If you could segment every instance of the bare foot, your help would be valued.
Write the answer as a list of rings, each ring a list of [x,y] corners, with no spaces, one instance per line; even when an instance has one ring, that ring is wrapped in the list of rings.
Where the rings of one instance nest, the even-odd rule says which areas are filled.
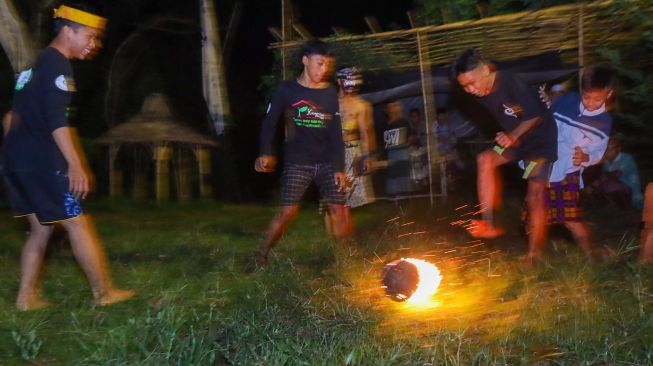
[[[593,261],[597,262],[608,263],[615,259],[615,252],[608,248],[594,248],[591,253],[589,258]]]
[[[520,257],[521,264],[522,262],[525,267],[532,269],[536,267],[542,262],[543,258],[544,257],[540,254],[529,253],[527,255]]]
[[[21,311],[30,311],[42,309],[49,306],[50,304],[37,295],[33,295],[28,299],[20,299],[22,298],[17,299],[16,304],[17,309]]]
[[[95,304],[99,306],[105,306],[124,301],[128,300],[135,296],[136,292],[132,290],[111,289],[98,298],[94,300]]]
[[[483,220],[479,220],[471,219],[470,224],[466,228],[470,235],[475,238],[493,239],[500,236],[504,235],[504,231],[501,227],[496,227],[490,224]]]

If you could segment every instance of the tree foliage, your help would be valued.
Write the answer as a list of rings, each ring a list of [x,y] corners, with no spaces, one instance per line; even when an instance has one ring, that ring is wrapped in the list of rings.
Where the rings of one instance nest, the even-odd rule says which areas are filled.
[[[420,25],[433,25],[449,23],[459,21],[475,19],[480,17],[478,5],[487,4],[489,12],[488,15],[498,15],[511,13],[528,10],[535,10],[547,7],[564,4],[578,2],[573,0],[415,0],[416,8],[416,13],[419,14],[419,20]]]

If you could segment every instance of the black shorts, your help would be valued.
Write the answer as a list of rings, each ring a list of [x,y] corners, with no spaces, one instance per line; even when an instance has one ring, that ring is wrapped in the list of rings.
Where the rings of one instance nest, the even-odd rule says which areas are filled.
[[[42,172],[22,171],[20,172],[11,172],[5,176],[5,184],[10,203],[17,217],[35,214],[40,224],[50,224],[80,216],[82,212],[81,206],[69,191],[69,182],[67,174],[60,171],[46,173]]]
[[[339,192],[334,179],[334,172],[331,164],[324,163],[314,164],[302,164],[286,163],[282,175],[281,206],[289,206],[298,205],[302,197],[310,185],[313,180],[318,187],[322,198],[329,204],[345,204],[345,192]]]
[[[525,157],[521,150],[514,148],[502,148],[496,144],[492,150],[505,158],[509,161],[522,161],[524,171],[522,175],[522,179],[543,181],[548,182],[553,165],[553,162],[546,158]]]

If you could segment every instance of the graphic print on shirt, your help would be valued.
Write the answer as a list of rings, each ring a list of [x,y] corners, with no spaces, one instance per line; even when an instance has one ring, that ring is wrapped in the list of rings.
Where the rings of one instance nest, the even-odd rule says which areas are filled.
[[[508,116],[515,118],[518,118],[522,113],[522,107],[517,104],[510,104],[502,103],[503,109],[504,107],[503,113]]]
[[[311,128],[325,128],[328,121],[332,119],[332,115],[321,111],[319,107],[306,100],[301,100],[291,105],[294,108],[295,112],[292,118],[296,126]]]
[[[385,148],[389,148],[399,146],[405,144],[406,140],[406,130],[404,126],[399,128],[391,129],[384,131],[384,136]]]

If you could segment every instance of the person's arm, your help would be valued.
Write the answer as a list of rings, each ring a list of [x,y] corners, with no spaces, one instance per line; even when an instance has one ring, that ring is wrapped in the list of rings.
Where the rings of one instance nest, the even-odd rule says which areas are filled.
[[[358,126],[360,134],[362,148],[363,150],[363,154],[368,157],[372,156],[376,150],[376,139],[372,119],[372,110],[371,105],[367,102],[361,99],[361,111],[358,115]]]
[[[10,110],[4,115],[2,120],[3,136],[6,136],[9,131],[10,130],[13,117],[13,111]]]
[[[511,131],[507,132],[501,132],[497,133],[495,140],[501,147],[505,148],[513,146],[519,143],[521,137],[530,131],[541,122],[542,118],[540,117],[536,117],[531,119],[521,122],[516,128]]]
[[[260,153],[255,162],[255,169],[257,172],[268,173],[275,172],[277,160],[273,144],[275,135],[280,117],[283,111],[282,98],[282,87],[280,86],[275,92],[268,106],[267,112],[262,124],[261,128],[259,145],[260,147]]]
[[[84,199],[90,190],[90,180],[89,175],[84,164],[85,160],[74,131],[69,127],[60,127],[53,131],[52,135],[57,146],[66,160],[68,167],[69,190],[75,197]]]

